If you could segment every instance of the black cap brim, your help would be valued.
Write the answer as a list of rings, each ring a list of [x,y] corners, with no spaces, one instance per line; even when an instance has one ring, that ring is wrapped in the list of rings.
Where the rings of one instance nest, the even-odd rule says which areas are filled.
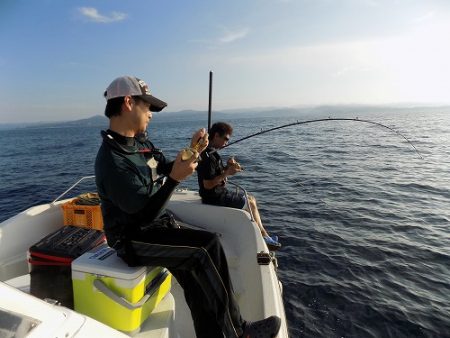
[[[141,95],[140,98],[150,104],[150,111],[155,112],[159,112],[167,106],[167,103],[153,96],[149,95]]]

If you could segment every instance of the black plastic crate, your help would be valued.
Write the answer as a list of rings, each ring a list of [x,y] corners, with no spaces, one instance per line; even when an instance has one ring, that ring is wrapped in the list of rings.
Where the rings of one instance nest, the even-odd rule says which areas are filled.
[[[31,266],[30,277],[30,293],[35,296],[42,299],[46,298],[56,300],[66,307],[73,308],[73,297],[71,271],[71,262],[86,252],[99,245],[105,243],[105,237],[102,231],[72,226],[66,226],[45,237],[37,243],[30,247],[29,252],[29,262]]]

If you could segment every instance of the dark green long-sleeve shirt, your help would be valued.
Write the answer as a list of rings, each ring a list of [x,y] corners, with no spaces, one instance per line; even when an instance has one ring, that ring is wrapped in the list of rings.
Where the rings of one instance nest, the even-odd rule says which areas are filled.
[[[142,142],[135,138],[125,137],[109,130],[102,133],[104,138],[103,142],[98,152],[95,164],[96,185],[102,204],[102,209],[104,228],[109,243],[112,247],[117,240],[125,235],[135,233],[140,227],[148,225],[163,212],[164,207],[178,183],[168,176],[174,163],[167,163],[165,158],[161,152],[154,148],[153,144],[147,140]],[[162,186],[155,182],[159,174],[167,177],[165,182]]]

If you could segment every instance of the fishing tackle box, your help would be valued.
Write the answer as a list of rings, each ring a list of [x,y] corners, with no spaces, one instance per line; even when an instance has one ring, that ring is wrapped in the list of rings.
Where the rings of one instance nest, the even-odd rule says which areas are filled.
[[[51,299],[56,301],[69,308],[73,308],[73,297],[71,273],[71,264],[73,260],[81,255],[106,241],[104,233],[101,231],[73,226],[65,226],[45,237],[29,248],[28,254],[28,258],[30,273],[30,293],[35,296],[42,299]]]
[[[171,275],[166,268],[158,267],[130,267],[119,257],[114,249],[105,245],[84,254],[72,262],[72,275],[75,310],[99,321],[116,329],[132,335],[140,331],[141,324],[146,320],[159,303],[170,290],[171,284]]]

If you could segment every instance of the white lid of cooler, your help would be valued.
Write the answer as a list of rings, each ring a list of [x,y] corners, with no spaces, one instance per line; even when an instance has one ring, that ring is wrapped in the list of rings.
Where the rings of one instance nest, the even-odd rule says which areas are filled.
[[[127,280],[132,280],[137,278],[149,271],[147,267],[143,266],[137,267],[129,267],[117,254],[115,250],[106,245],[97,248],[82,255],[72,262],[72,271],[75,271],[117,278]]]

